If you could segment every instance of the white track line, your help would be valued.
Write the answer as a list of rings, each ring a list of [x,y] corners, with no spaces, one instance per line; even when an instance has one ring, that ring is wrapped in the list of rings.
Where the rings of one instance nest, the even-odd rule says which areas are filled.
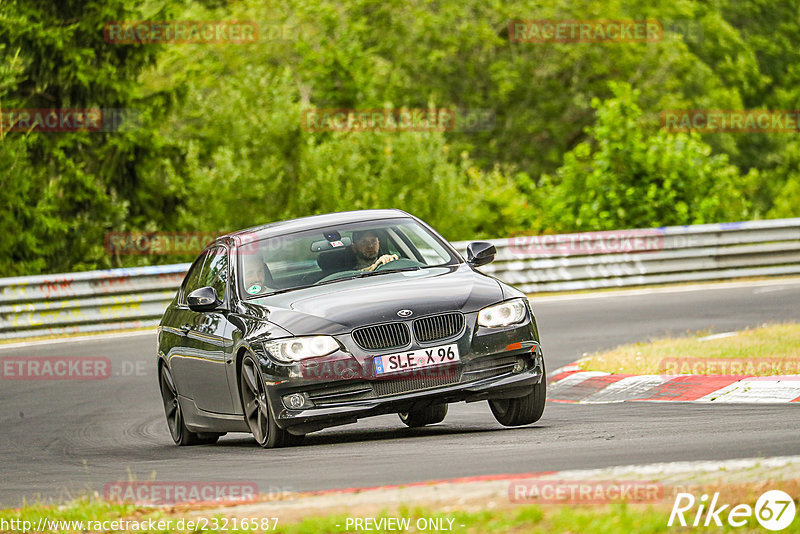
[[[148,335],[151,336],[157,333],[156,327],[151,329],[131,332],[120,332],[116,333],[112,332],[104,334],[86,335],[39,340],[12,343],[4,344],[0,344],[0,350],[52,344],[57,344],[73,342],[102,341],[106,341],[110,339],[116,339],[128,337],[135,337]]]
[[[600,291],[593,293],[579,293],[571,295],[536,296],[536,294],[529,294],[528,298],[534,303],[556,301],[590,299],[630,296],[638,296],[665,293],[675,293],[693,291],[725,289],[733,289],[751,287],[755,288],[786,285],[784,286],[792,286],[800,285],[800,278],[794,277],[781,279],[760,281],[727,282],[703,284],[683,285],[671,287],[659,287],[647,289],[612,290]],[[775,292],[782,288],[774,288]]]

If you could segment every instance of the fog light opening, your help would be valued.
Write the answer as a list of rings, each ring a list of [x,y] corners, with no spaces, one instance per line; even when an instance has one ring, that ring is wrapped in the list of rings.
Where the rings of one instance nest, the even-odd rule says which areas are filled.
[[[522,359],[518,358],[515,363],[513,369],[513,373],[518,373],[522,372],[525,368],[525,363]]]
[[[293,393],[295,394],[290,394],[283,397],[283,401],[286,407],[290,409],[299,409],[304,407],[306,403],[306,400],[304,395],[300,393]]]

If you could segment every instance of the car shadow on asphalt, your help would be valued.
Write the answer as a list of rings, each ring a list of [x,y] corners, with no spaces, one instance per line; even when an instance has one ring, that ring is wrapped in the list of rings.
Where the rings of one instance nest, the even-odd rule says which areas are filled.
[[[507,433],[525,433],[550,429],[549,425],[537,424],[514,428],[496,427],[492,428],[482,427],[474,427],[468,428],[444,425],[437,425],[420,428],[404,428],[350,429],[344,430],[340,428],[327,430],[307,435],[303,443],[292,448],[301,447],[305,448],[320,445],[328,445],[349,443],[383,441],[424,437],[493,434],[500,432]],[[253,438],[244,434],[234,434],[236,435],[223,437],[214,447],[241,447],[254,448],[259,447]]]

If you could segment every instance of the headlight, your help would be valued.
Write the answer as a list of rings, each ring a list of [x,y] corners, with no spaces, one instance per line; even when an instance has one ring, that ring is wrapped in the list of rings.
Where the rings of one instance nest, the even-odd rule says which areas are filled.
[[[294,362],[309,358],[325,356],[335,351],[340,348],[338,343],[332,336],[315,336],[311,337],[299,337],[263,343],[265,348],[274,358],[280,361],[287,362]]]
[[[478,315],[478,325],[480,326],[492,328],[508,326],[523,321],[526,315],[526,307],[524,303],[521,299],[516,299],[500,304],[490,306],[481,310]]]

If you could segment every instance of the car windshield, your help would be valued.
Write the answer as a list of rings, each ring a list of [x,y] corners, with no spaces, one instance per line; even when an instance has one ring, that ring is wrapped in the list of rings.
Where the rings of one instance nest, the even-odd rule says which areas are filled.
[[[247,243],[238,248],[240,291],[244,297],[251,298],[349,279],[407,270],[414,270],[457,263],[459,258],[452,254],[437,236],[412,219],[392,219],[339,225],[264,239]]]

